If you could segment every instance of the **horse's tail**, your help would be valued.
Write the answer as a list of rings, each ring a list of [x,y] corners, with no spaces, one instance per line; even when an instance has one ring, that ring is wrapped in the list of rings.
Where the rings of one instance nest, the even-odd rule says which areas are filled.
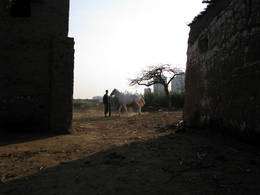
[[[140,96],[140,104],[142,108],[145,104],[145,101],[143,97],[144,96]]]

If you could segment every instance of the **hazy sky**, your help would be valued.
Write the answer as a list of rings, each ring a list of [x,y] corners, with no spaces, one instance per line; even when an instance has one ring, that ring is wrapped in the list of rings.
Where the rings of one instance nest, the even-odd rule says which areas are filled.
[[[102,96],[107,88],[111,92],[115,87],[121,91],[143,92],[143,87],[130,87],[128,84],[128,79],[133,78],[144,68],[149,65],[164,63],[169,63],[184,69],[186,65],[186,55],[189,27],[187,26],[198,13],[204,9],[205,5],[201,3],[203,0],[188,0],[184,1],[170,0],[70,0],[70,21],[69,36],[75,38],[75,58],[74,81],[74,98],[91,98],[94,96]]]

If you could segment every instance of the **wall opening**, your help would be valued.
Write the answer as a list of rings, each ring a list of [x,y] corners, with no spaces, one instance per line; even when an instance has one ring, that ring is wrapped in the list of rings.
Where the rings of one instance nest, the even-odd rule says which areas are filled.
[[[30,17],[31,15],[31,0],[14,0],[12,3],[10,11],[11,11],[11,16],[16,17]]]

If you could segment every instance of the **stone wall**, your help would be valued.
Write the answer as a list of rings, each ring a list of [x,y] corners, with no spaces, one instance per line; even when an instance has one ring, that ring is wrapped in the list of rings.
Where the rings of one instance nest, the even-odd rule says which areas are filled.
[[[30,15],[20,16],[13,15],[11,8],[6,0],[0,2],[0,38],[1,42],[0,47],[0,63],[1,67],[0,76],[0,131],[7,131],[14,130],[22,131],[26,130],[39,131],[65,132],[70,127],[72,118],[72,96],[74,53],[74,42],[72,38],[68,38],[68,30],[69,0],[28,0],[30,8]]]
[[[184,120],[187,125],[200,127],[211,126],[241,134],[251,138],[260,134],[260,112],[259,107],[260,101],[259,97],[260,93],[260,58],[260,0],[216,0],[204,13],[194,19],[190,26],[190,31],[187,55],[186,84],[186,102],[184,110]]]

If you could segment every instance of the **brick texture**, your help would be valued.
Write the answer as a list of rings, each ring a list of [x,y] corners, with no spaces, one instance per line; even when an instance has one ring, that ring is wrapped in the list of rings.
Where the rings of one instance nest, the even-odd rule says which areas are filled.
[[[71,125],[72,115],[73,72],[74,62],[74,40],[68,37],[69,0],[30,0],[30,5],[31,13],[29,17],[16,17],[12,16],[10,7],[7,0],[0,1],[0,38],[1,42],[0,47],[0,65],[1,69],[0,76],[0,131],[24,131],[29,130],[36,131],[66,132]]]
[[[190,31],[187,55],[186,92],[186,102],[184,110],[184,119],[186,124],[190,126],[197,126],[201,127],[210,126],[217,127],[249,138],[253,138],[260,133],[260,116],[259,101],[260,89],[258,85],[260,84],[260,57],[259,53],[260,49],[260,1],[256,0],[216,0],[207,10],[205,13],[197,17],[190,25]]]

